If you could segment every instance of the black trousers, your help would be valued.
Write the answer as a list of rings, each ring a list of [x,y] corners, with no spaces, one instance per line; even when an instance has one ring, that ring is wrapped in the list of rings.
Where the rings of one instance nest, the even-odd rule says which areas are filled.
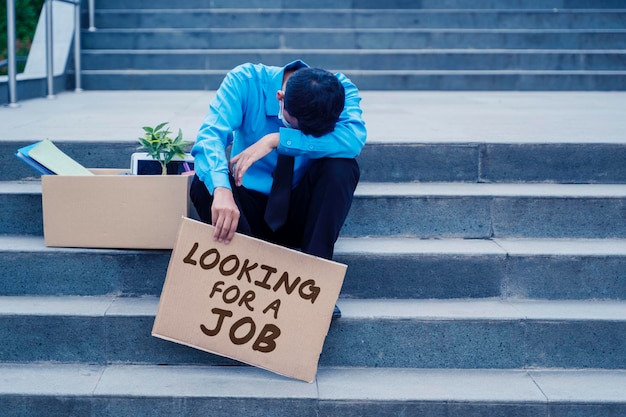
[[[268,227],[263,218],[267,201],[267,195],[242,187],[235,187],[231,177],[231,184],[236,203],[240,211],[240,218],[237,232],[292,248],[300,249],[305,253],[332,260],[335,243],[349,211],[360,174],[359,166],[355,159],[323,158],[314,161],[296,188],[291,193],[287,223],[275,232]],[[202,181],[195,175],[190,190],[190,197],[202,221],[211,224],[211,209],[213,198]]]

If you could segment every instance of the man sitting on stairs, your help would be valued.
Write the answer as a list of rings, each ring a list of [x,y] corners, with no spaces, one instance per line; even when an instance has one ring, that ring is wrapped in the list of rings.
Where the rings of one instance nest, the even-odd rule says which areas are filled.
[[[309,67],[299,59],[282,68],[258,64],[244,64],[229,72],[219,88],[200,129],[192,153],[195,159],[195,174],[189,194],[202,220],[216,227],[213,239],[229,244],[235,231],[327,259],[332,259],[335,244],[351,205],[360,174],[356,160],[367,139],[357,87],[344,75]],[[340,317],[339,309],[335,307],[334,317]],[[226,149],[231,146],[229,161]]]

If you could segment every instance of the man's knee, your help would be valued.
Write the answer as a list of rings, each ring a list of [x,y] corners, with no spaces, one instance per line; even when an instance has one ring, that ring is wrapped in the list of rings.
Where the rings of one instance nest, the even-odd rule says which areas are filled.
[[[360,169],[356,159],[338,158],[322,158],[315,162],[315,175],[320,182],[325,186],[338,186],[342,188],[355,189],[360,177]]]

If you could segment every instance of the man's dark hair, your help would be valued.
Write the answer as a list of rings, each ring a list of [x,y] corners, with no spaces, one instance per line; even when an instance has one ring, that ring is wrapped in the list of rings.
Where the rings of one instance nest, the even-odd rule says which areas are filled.
[[[333,131],[336,123],[344,107],[345,99],[345,92],[343,86],[333,74],[325,70],[316,68],[303,68],[298,70],[288,79],[285,90],[284,105],[287,112],[298,120],[298,127],[303,133],[318,137]]]

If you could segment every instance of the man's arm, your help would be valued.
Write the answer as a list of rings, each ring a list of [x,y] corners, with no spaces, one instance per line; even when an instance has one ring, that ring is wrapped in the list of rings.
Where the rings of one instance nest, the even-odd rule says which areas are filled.
[[[279,133],[270,133],[261,138],[261,139],[241,152],[237,155],[231,158],[229,167],[237,186],[241,186],[244,174],[253,164],[264,157],[278,147],[279,141]]]
[[[213,196],[213,203],[211,209],[212,223],[216,228],[214,239],[228,244],[233,237],[238,225],[240,213],[233,196],[229,179],[229,165],[226,154],[226,148],[232,141],[232,132],[241,125],[243,117],[243,108],[242,97],[245,97],[245,90],[248,84],[235,71],[231,71],[225,78],[210,105],[209,110],[200,128],[196,142],[191,152],[194,157],[194,167],[197,175]]]
[[[333,132],[319,137],[304,134],[299,130],[284,128],[280,128],[280,142],[278,148],[279,152],[293,156],[306,155],[311,158],[321,158],[325,157],[338,158],[354,158],[359,155],[365,143],[367,135],[365,124],[362,118],[362,111],[360,107],[361,98],[355,85],[343,74],[337,75],[345,90],[345,105]]]
[[[204,182],[211,195],[215,187],[222,187],[230,189],[229,172],[226,149],[232,142],[232,132],[241,125],[243,118],[243,101],[247,85],[234,70],[228,73],[210,104],[208,111],[198,133],[196,142],[191,151],[194,158],[195,171],[200,180]]]

